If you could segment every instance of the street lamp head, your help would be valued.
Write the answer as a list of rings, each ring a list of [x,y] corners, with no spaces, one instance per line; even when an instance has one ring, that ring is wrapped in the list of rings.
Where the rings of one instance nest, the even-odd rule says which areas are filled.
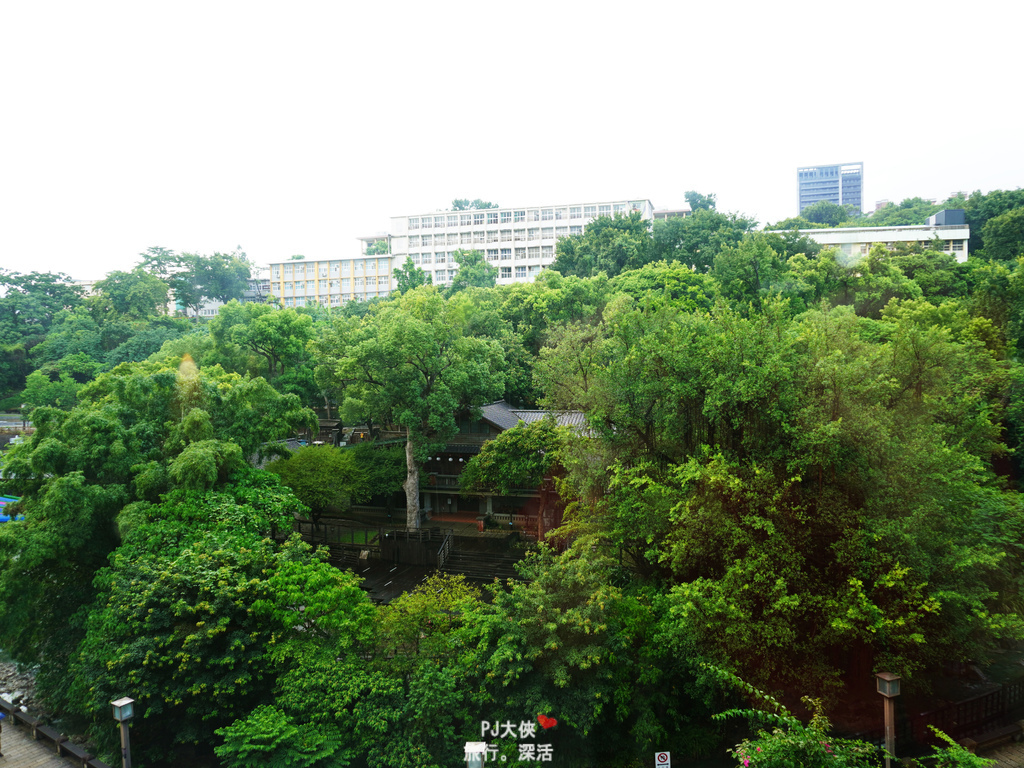
[[[133,707],[134,699],[125,697],[111,702],[114,719],[119,722],[124,722],[133,718]]]
[[[877,692],[887,698],[892,698],[900,695],[900,676],[887,672],[876,673]]]

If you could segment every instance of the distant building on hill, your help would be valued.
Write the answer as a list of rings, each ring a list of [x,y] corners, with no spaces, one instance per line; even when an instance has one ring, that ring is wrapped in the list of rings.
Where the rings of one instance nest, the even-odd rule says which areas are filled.
[[[556,244],[559,238],[582,234],[586,226],[597,217],[638,212],[644,220],[690,215],[690,206],[657,212],[649,199],[600,202],[544,206],[521,206],[434,212],[392,218],[390,232],[360,238],[359,256],[311,260],[286,259],[270,263],[270,292],[287,307],[319,305],[332,308],[351,300],[365,300],[389,295],[395,287],[394,269],[403,267],[408,259],[430,276],[433,285],[449,285],[459,269],[453,258],[456,250],[479,250],[498,271],[497,284],[530,282],[555,260]]]
[[[798,168],[798,212],[802,213],[805,208],[818,202],[825,201],[840,205],[853,205],[858,212],[862,211],[862,203],[864,167],[862,162],[831,165],[809,166]]]
[[[930,218],[928,225],[881,227],[848,227],[799,230],[800,233],[827,247],[838,247],[841,253],[852,260],[868,254],[873,244],[881,244],[889,248],[898,243],[919,243],[926,247],[952,255],[961,263],[967,261],[970,230],[965,222],[963,210],[953,209],[939,212]]]

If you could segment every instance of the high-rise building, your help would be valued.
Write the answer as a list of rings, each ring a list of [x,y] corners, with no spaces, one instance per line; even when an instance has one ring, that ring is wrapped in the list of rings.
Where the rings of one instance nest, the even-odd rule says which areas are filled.
[[[824,200],[839,205],[854,205],[857,211],[862,211],[863,162],[832,165],[811,166],[798,168],[798,203],[800,212],[810,205]]]

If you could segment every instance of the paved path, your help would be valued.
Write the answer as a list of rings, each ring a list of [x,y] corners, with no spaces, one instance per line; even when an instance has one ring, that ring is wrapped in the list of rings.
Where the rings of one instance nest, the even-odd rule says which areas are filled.
[[[984,752],[981,756],[985,758],[992,759],[997,761],[995,768],[1024,768],[1024,743],[1015,743],[1011,742],[989,751]]]
[[[69,768],[78,764],[65,757],[59,757],[50,741],[34,741],[28,728],[24,726],[16,727],[10,724],[12,718],[3,719],[2,742],[3,758],[0,758],[0,768]]]

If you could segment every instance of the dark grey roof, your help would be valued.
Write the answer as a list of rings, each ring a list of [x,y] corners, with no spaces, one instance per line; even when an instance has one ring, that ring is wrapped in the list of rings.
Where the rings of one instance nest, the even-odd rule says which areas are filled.
[[[533,410],[517,410],[513,412],[523,421],[527,424],[542,420],[549,415],[554,415],[556,422],[559,426],[572,426],[576,427],[585,426],[585,417],[582,411],[555,411]]]
[[[483,418],[503,430],[510,429],[516,426],[520,420],[528,424],[541,420],[550,414],[555,416],[556,422],[559,426],[585,427],[586,423],[583,412],[577,411],[555,411],[514,409],[504,401],[498,401],[481,407]]]
[[[509,429],[515,427],[518,423],[520,418],[517,414],[505,401],[501,400],[481,407],[482,417],[495,426],[503,430]]]

